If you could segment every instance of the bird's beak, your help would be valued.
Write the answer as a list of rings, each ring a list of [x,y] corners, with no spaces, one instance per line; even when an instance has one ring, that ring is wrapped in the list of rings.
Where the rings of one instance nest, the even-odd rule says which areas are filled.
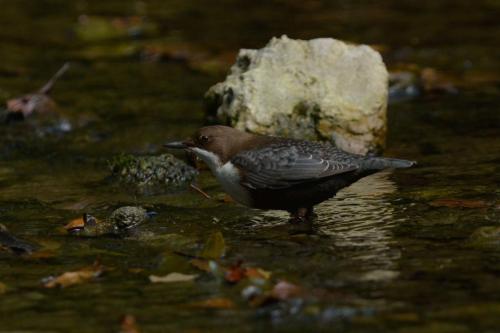
[[[163,147],[173,149],[185,149],[194,146],[194,144],[191,140],[188,140],[184,141],[178,141],[166,143],[163,146]]]

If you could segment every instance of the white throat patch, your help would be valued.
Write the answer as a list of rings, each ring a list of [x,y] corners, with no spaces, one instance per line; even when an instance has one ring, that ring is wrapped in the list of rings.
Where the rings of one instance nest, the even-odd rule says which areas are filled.
[[[214,175],[225,191],[227,193],[235,200],[240,203],[251,207],[251,199],[247,190],[242,187],[240,183],[241,178],[238,170],[230,161],[222,165],[222,164],[218,156],[209,151],[198,148],[189,148],[208,165]]]

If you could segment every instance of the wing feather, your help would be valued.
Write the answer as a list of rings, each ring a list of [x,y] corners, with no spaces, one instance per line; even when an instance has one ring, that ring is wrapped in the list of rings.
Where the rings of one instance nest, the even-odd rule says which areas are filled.
[[[235,165],[245,170],[242,185],[255,189],[280,189],[290,187],[299,184],[313,181],[356,170],[360,167],[353,155],[343,152],[332,146],[328,146],[327,153],[325,155],[324,145],[318,143],[314,144],[300,145],[301,142],[286,141],[263,148],[245,151],[234,156],[230,161]]]

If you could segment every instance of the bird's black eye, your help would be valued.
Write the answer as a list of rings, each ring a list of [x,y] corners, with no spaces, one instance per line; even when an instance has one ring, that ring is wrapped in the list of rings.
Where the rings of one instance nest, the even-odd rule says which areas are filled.
[[[201,144],[205,144],[209,142],[209,140],[208,136],[202,135],[199,137],[199,141]]]

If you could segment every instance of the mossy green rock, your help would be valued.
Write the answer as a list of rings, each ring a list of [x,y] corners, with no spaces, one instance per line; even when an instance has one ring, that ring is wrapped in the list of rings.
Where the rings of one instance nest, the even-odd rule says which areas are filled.
[[[143,156],[139,157],[131,155],[121,155],[109,161],[109,165],[113,178],[124,184],[128,185],[141,194],[157,194],[166,192],[186,186],[197,176],[198,172],[192,167],[177,159],[172,155],[168,154],[164,154],[159,156]]]

